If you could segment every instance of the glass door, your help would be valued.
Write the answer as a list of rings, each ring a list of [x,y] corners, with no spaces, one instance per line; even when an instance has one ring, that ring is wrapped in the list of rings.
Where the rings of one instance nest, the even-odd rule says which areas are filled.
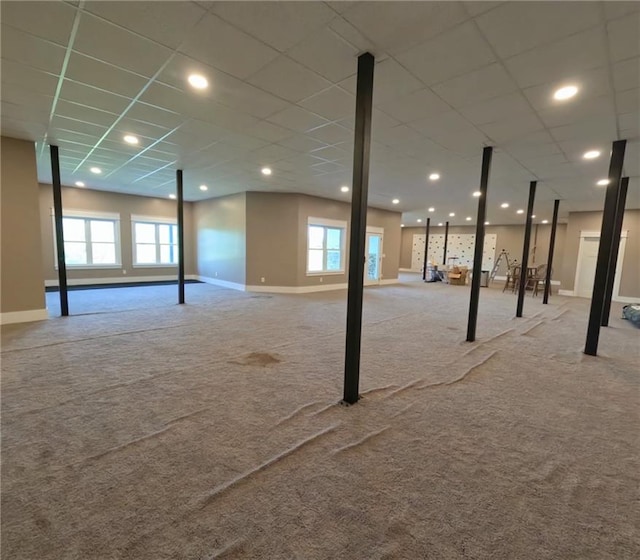
[[[366,260],[364,284],[369,285],[379,284],[381,277],[382,245],[383,237],[381,233],[366,232]]]

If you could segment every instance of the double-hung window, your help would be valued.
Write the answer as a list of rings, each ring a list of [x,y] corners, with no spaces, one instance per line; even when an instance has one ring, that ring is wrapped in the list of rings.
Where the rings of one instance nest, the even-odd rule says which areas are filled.
[[[310,217],[308,221],[307,234],[307,274],[335,274],[344,273],[345,267],[345,242],[347,222],[331,220]]]
[[[133,240],[133,266],[172,266],[178,264],[178,233],[175,219],[145,217],[143,216],[132,216]]]
[[[66,211],[63,215],[63,227],[65,258],[65,262],[68,267],[91,268],[112,267],[121,265],[119,230],[119,214]],[[54,236],[54,251],[55,249],[55,234]]]

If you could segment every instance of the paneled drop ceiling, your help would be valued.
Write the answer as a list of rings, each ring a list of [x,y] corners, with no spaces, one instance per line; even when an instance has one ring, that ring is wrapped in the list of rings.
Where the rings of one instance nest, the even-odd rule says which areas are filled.
[[[370,189],[371,205],[403,211],[405,224],[412,225],[434,206],[433,221],[474,222],[482,147],[495,146],[488,205],[491,223],[522,223],[515,210],[526,206],[529,180],[539,180],[536,221],[550,217],[553,198],[562,198],[562,216],[570,211],[601,209],[604,191],[594,183],[606,175],[611,141],[628,138],[625,173],[631,177],[628,207],[640,208],[639,130],[640,116],[640,2],[270,2],[2,1],[2,135],[37,141],[39,180],[50,182],[49,143],[60,146],[62,181],[69,186],[80,180],[90,188],[164,197],[175,191],[175,169],[184,168],[186,199],[196,200],[248,190],[301,192],[348,201],[339,188],[351,181],[357,54],[369,50],[376,58]],[[552,98],[555,89],[571,83],[580,87],[575,98],[560,103]],[[191,73],[206,75],[210,85],[205,91],[195,91],[186,80]],[[603,154],[587,162],[581,155],[594,148]],[[133,147],[122,140],[125,134],[137,135],[139,143]],[[274,171],[268,178],[259,172],[266,165]],[[441,175],[436,182],[427,178],[434,171]],[[91,166],[103,169],[100,175],[90,173]]]

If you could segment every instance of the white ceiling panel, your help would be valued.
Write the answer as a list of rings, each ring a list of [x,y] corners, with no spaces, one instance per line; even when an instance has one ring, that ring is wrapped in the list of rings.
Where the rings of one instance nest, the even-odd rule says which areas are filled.
[[[54,43],[40,39],[11,27],[8,26],[3,29],[1,36],[1,51],[3,59],[6,59],[52,73],[59,74],[61,70],[65,54],[65,49]]]
[[[607,19],[617,19],[624,15],[630,15],[640,11],[640,3],[633,0],[626,0],[624,1],[609,1],[603,2],[604,11]]]
[[[304,153],[313,151],[323,147],[326,147],[330,144],[308,136],[300,134],[296,134],[285,139],[278,141],[278,144],[288,147],[296,151]]]
[[[175,1],[163,1],[161,10],[157,9],[150,1],[133,1],[121,2],[93,0],[84,4],[86,10],[109,21],[172,49],[178,48],[192,29],[205,13],[205,9],[193,2]]]
[[[278,56],[278,52],[212,14],[207,14],[197,25],[187,39],[180,48],[179,51],[204,63],[219,69],[233,76],[243,79],[253,74]]]
[[[519,92],[515,92],[507,95],[498,97],[476,104],[463,107],[459,109],[460,114],[474,124],[477,125],[487,124],[509,118],[521,117],[532,112],[532,109],[525,97]]]
[[[291,106],[286,109],[270,116],[267,120],[275,124],[297,132],[304,132],[327,123],[327,120],[321,117],[299,107]]]
[[[348,92],[337,86],[333,86],[319,93],[299,102],[299,105],[327,119],[334,121],[352,115],[355,109],[355,96]]]
[[[60,92],[61,99],[81,104],[85,104],[89,103],[94,108],[113,113],[120,114],[131,102],[130,98],[114,94],[110,92],[80,83],[65,79]]]
[[[640,56],[622,61],[618,62],[613,65],[613,81],[614,89],[618,92],[620,92],[640,87]]]
[[[112,125],[118,117],[118,115],[65,100],[59,100],[55,109],[55,114],[81,120],[90,123],[97,124],[101,126],[108,127]]]
[[[283,99],[296,102],[331,86],[330,82],[286,56],[281,55],[248,79],[250,83]]]
[[[633,112],[619,115],[618,118],[618,128],[620,133],[620,137],[624,139],[636,139],[640,138],[640,112]]]
[[[337,124],[326,124],[326,125],[316,128],[308,132],[310,136],[323,142],[330,144],[334,144],[340,142],[346,142],[353,141],[353,132],[350,130]]]
[[[566,125],[586,119],[600,117],[607,119],[614,120],[615,116],[614,103],[611,95],[596,97],[590,97],[576,100],[572,103],[559,105],[538,112],[540,118],[545,125],[550,128]]]
[[[42,113],[46,115],[50,113],[53,101],[53,97],[39,94],[25,88],[11,84],[4,84],[1,91],[2,101],[16,105],[22,105],[32,110],[36,113]]]
[[[640,17],[637,15],[628,15],[607,23],[607,32],[609,40],[609,45],[611,57],[614,62],[640,56]]]
[[[401,97],[392,100],[385,103],[375,103],[380,109],[400,122],[404,123],[446,112],[452,108],[430,90],[426,88],[423,88]]]
[[[2,84],[10,84],[18,86],[39,94],[50,96],[54,96],[58,80],[57,76],[11,61],[2,59]]]
[[[516,140],[525,136],[543,129],[543,125],[539,118],[533,113],[518,116],[478,126],[483,131],[493,144],[501,145]]]
[[[627,90],[621,93],[616,94],[615,96],[617,111],[619,114],[637,111],[640,106],[640,87],[632,90]]]
[[[400,54],[396,55],[397,60],[406,68],[428,85],[433,85],[464,74],[487,65],[495,61],[495,57],[489,46],[477,28],[474,22],[468,21],[426,42]]]
[[[35,36],[51,41],[65,47],[69,39],[76,12],[75,8],[68,4],[60,2],[40,1],[33,2],[15,1],[8,1],[0,3],[1,17],[3,26],[8,26],[16,28]]]
[[[577,139],[590,140],[595,142],[600,141],[604,138],[616,138],[616,123],[605,117],[586,119],[573,124],[562,126],[550,129],[550,132],[554,139],[559,142],[567,140],[573,140]]]
[[[553,2],[535,1],[533,2],[508,2],[477,17],[476,20],[480,28],[499,56],[508,57],[543,45],[597,25],[600,20],[600,8],[597,2]]]
[[[470,15],[474,17],[479,15],[494,8],[505,2],[497,1],[491,1],[473,0],[463,2],[465,8]]]

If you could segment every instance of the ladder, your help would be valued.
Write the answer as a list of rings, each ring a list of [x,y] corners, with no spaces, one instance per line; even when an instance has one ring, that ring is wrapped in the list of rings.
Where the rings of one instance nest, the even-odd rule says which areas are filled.
[[[503,257],[506,259],[507,268],[511,268],[511,263],[508,252],[504,249],[502,249],[494,265],[490,275],[490,280],[493,281],[501,264]]]

